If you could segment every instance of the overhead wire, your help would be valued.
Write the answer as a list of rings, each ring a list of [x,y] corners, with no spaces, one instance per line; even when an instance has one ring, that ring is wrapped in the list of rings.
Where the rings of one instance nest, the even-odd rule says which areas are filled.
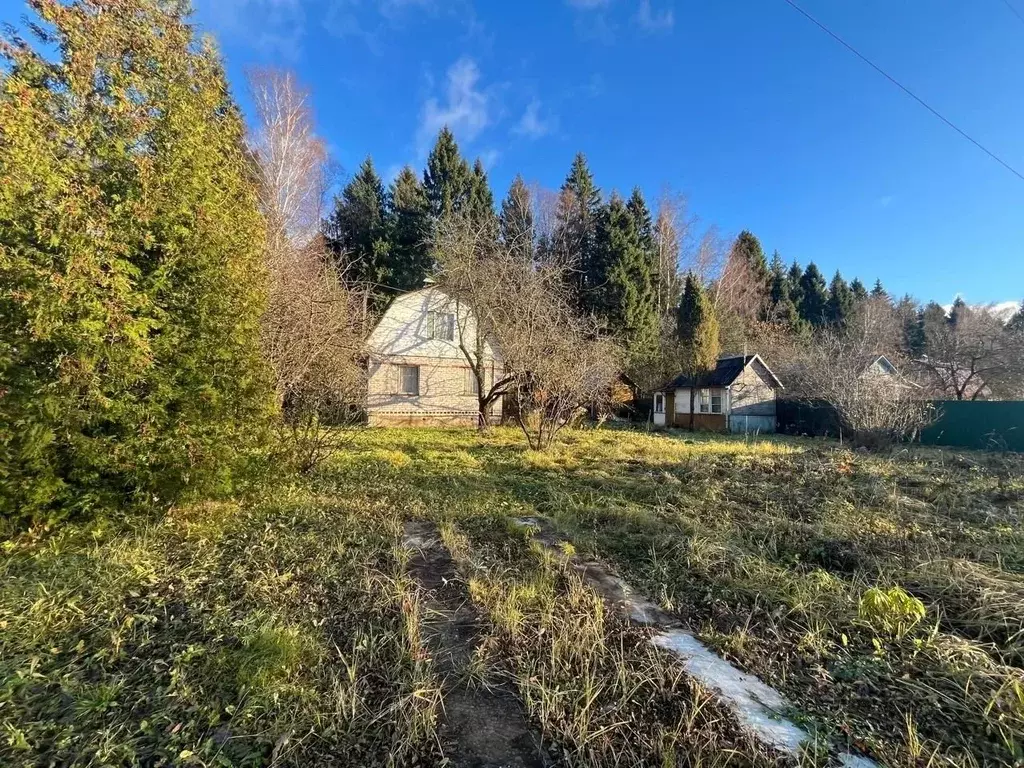
[[[954,131],[1018,178],[1024,182],[1024,173],[1019,171],[958,126],[906,86],[879,66],[827,26],[805,10],[793,0],[783,0],[785,2],[833,39],[881,75]]]

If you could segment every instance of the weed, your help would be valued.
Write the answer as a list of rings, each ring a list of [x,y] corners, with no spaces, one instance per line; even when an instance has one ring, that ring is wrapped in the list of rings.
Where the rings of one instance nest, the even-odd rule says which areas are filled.
[[[878,634],[898,640],[910,633],[926,615],[926,609],[922,601],[908,593],[902,587],[895,586],[888,588],[873,587],[864,593],[859,602],[858,612],[859,618]]]

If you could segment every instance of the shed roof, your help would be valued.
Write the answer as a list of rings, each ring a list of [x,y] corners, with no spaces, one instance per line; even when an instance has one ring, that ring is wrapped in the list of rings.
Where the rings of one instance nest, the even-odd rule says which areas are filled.
[[[719,358],[715,370],[697,376],[696,380],[687,374],[681,374],[667,384],[663,389],[689,388],[687,387],[708,388],[728,387],[736,381],[749,364],[757,360],[768,374],[769,382],[773,387],[781,389],[783,385],[759,356],[755,354],[751,355],[730,356]]]

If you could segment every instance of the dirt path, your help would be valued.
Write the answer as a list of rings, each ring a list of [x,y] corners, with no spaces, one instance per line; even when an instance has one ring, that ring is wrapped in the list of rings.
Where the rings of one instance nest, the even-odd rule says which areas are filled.
[[[467,685],[465,670],[474,650],[477,634],[477,617],[453,561],[440,539],[435,524],[413,520],[404,526],[403,545],[413,552],[408,569],[423,591],[422,637],[432,654],[439,673],[444,679],[443,712],[439,729],[442,750],[453,768],[543,768],[555,764],[546,759],[539,736],[529,725],[518,699],[506,690]]]

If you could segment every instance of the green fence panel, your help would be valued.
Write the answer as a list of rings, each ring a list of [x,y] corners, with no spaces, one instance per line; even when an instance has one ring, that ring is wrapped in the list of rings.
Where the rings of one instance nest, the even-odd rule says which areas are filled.
[[[935,401],[937,420],[922,431],[921,442],[925,444],[994,450],[1004,450],[1024,452],[1024,401]]]

